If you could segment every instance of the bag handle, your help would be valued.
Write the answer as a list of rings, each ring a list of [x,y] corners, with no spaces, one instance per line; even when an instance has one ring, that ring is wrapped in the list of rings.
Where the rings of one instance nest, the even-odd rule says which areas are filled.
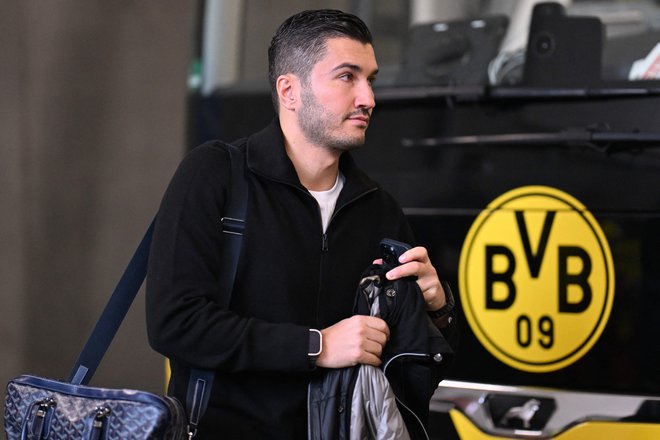
[[[155,218],[148,227],[146,232],[119,281],[71,371],[68,382],[77,385],[85,385],[89,383],[111,343],[134,300],[146,276]],[[241,249],[247,209],[248,190],[243,153],[235,146],[227,144],[231,165],[231,183],[225,212],[221,222],[226,241],[223,247],[223,260],[228,268],[220,282],[222,291],[231,292],[233,287]],[[192,369],[189,385],[187,408],[194,427],[203,414],[207,406],[214,375],[211,371]],[[226,307],[230,300],[228,294]]]

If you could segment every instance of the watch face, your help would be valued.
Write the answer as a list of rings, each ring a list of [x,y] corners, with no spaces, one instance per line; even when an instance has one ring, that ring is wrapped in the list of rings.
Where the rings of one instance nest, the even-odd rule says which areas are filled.
[[[320,331],[314,329],[310,329],[309,334],[309,343],[308,356],[316,356],[320,355],[322,348],[321,335]]]

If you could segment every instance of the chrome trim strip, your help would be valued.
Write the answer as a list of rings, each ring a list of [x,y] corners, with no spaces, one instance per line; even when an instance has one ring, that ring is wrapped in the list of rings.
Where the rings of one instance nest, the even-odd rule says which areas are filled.
[[[646,400],[660,400],[659,396],[602,394],[590,392],[580,392],[549,388],[503,385],[443,380],[436,390],[430,404],[430,411],[435,412],[447,412],[452,408],[456,408],[464,414],[480,429],[486,433],[495,436],[502,435],[514,438],[537,439],[555,436],[559,433],[578,423],[586,421],[616,421],[635,414],[641,404]],[[551,398],[555,400],[557,407],[542,431],[496,428],[484,400],[489,395],[495,395],[529,395],[544,398]]]

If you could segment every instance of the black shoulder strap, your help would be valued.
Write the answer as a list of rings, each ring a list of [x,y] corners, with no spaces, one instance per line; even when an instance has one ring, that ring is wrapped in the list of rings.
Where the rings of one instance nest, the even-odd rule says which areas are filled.
[[[224,216],[220,220],[225,238],[222,249],[222,262],[227,265],[227,270],[223,272],[224,276],[219,280],[221,292],[231,292],[233,288],[239,260],[246,217],[248,196],[248,187],[244,168],[245,161],[242,152],[235,146],[227,144],[231,162],[231,177],[230,188],[227,195],[228,199],[225,207]],[[197,426],[207,407],[214,378],[214,372],[209,370],[191,369],[187,392],[186,407],[188,411],[189,433],[194,436]],[[225,303],[220,306],[228,308],[231,295],[225,295]]]
[[[247,180],[245,176],[245,160],[242,151],[232,145],[227,145],[231,162],[231,178],[230,187],[227,195],[228,199],[224,212],[224,216],[220,220],[225,237],[222,250],[222,260],[228,268],[220,282],[220,292],[231,292],[233,287],[241,249],[247,209],[248,193]],[[231,295],[226,295],[227,303]],[[229,303],[221,305],[227,307]]]
[[[149,253],[155,220],[152,221],[117,285],[72,369],[68,381],[73,384],[84,385],[89,383],[133,302],[146,276]],[[220,221],[227,238],[223,251],[223,260],[229,266],[220,288],[230,293],[233,286],[240,253],[246,216],[248,191],[244,168],[244,154],[236,147],[228,145],[231,163],[231,179],[225,215]],[[196,423],[206,409],[213,379],[213,372],[193,370],[190,378],[188,410],[190,418]]]

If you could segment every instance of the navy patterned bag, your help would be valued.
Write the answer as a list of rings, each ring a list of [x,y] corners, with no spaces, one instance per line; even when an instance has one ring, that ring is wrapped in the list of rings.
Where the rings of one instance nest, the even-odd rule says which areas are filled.
[[[144,439],[165,440],[192,439],[197,431],[197,426],[207,407],[214,376],[212,371],[191,369],[185,410],[183,404],[173,397],[156,395],[145,391],[91,387],[87,385],[94,374],[140,288],[146,275],[154,224],[153,220],[110,298],[76,362],[67,381],[61,381],[28,375],[19,376],[8,383],[4,412],[4,428],[8,440],[35,440],[39,439],[60,440],[76,439],[95,440]],[[220,222],[226,239],[223,258],[227,268],[220,281],[228,291],[233,287],[241,247],[247,208],[248,190],[244,172],[244,156],[238,148],[227,144],[231,165],[231,189],[223,217]]]
[[[5,406],[5,431],[8,439],[170,439],[175,440],[187,438],[187,418],[182,405],[176,399],[166,396],[160,396],[143,391],[97,388],[25,375],[8,382]]]
[[[55,439],[183,439],[188,432],[186,413],[181,403],[170,397],[162,397],[144,391],[99,388],[87,386],[134,299],[145,277],[153,224],[152,223],[122,277],[81,353],[67,382],[28,375],[19,376],[8,383],[5,400],[4,421],[5,432],[8,440]]]

